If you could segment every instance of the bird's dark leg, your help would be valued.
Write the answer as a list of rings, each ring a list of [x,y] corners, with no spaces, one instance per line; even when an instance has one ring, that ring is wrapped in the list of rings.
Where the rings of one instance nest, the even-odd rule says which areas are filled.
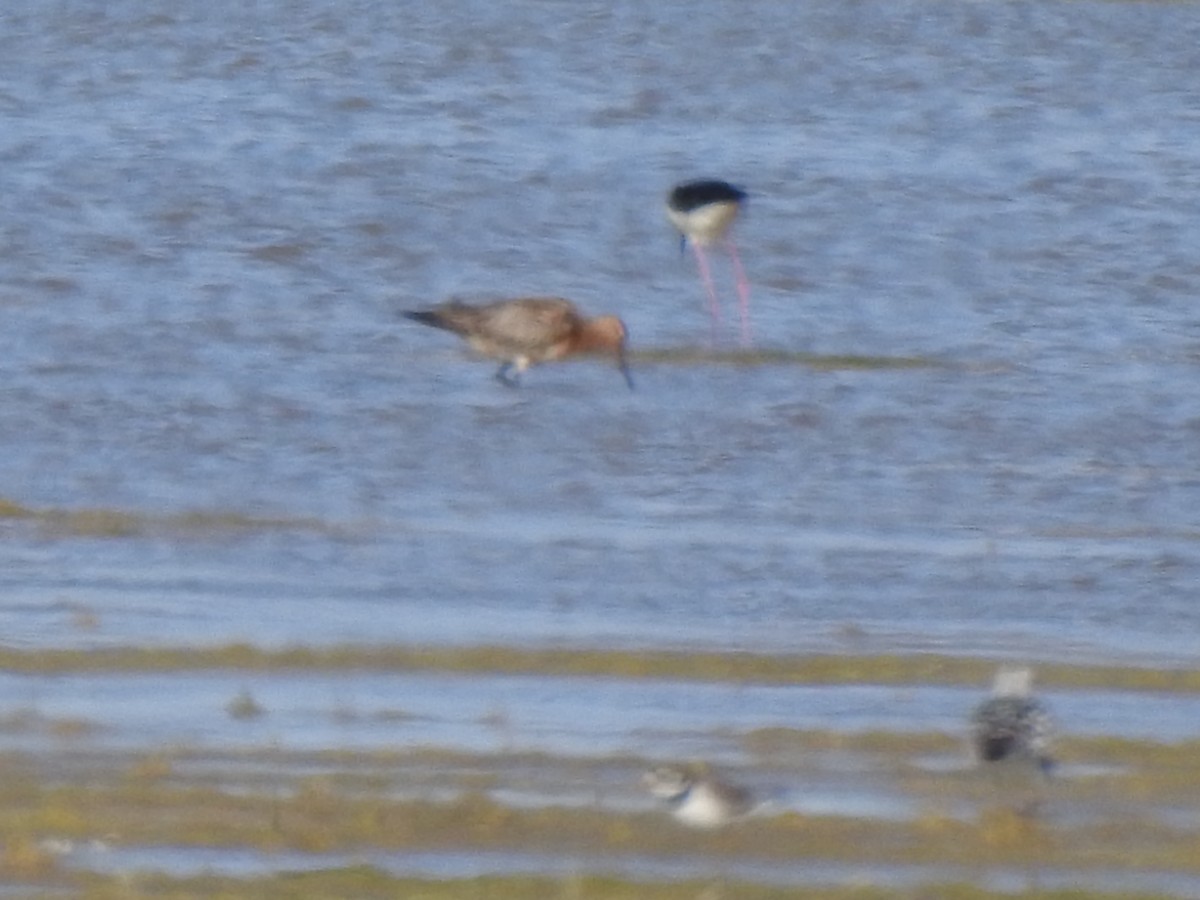
[[[510,370],[514,367],[512,361],[506,361],[500,366],[495,375],[496,379],[506,386],[512,388],[519,387],[519,380],[510,374]]]
[[[628,366],[626,355],[623,349],[618,353],[617,362],[619,370],[623,376],[628,386],[629,390],[634,391],[634,382]]]

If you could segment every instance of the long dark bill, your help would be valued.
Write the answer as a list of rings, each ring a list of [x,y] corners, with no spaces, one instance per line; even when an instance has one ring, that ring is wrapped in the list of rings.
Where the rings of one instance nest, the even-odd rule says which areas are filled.
[[[630,390],[633,391],[635,387],[630,370],[628,366],[627,358],[625,348],[621,347],[617,353],[617,365],[627,384]]]

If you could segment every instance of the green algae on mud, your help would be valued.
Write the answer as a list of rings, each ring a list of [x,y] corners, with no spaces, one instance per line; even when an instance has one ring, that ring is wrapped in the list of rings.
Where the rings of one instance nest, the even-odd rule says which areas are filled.
[[[348,758],[339,773],[314,776],[298,772],[276,783],[255,786],[242,782],[195,783],[175,769],[169,752],[157,759],[118,759],[116,764],[42,777],[32,759],[0,758],[0,842],[11,847],[35,846],[45,836],[80,842],[100,836],[117,845],[224,848],[317,853],[374,850],[447,851],[517,851],[536,846],[540,852],[593,853],[604,855],[702,855],[713,858],[789,861],[804,859],[870,864],[1039,865],[1085,870],[1114,867],[1200,874],[1195,829],[1178,827],[1123,803],[1120,818],[1065,820],[1038,818],[994,800],[967,818],[938,812],[944,804],[981,796],[986,787],[973,777],[930,777],[927,812],[908,820],[868,819],[844,815],[810,815],[788,810],[751,817],[728,829],[701,833],[669,822],[661,812],[630,812],[592,807],[510,807],[477,790],[461,790],[453,800],[406,799],[391,792],[411,779],[395,771],[392,791],[383,775],[353,779],[354,765]],[[1150,800],[1187,803],[1187,797],[1173,780],[1153,798],[1154,772],[1142,773],[1142,788],[1113,791],[1146,807]],[[1200,758],[1192,757],[1188,773],[1193,795]],[[286,772],[286,753],[275,760],[277,772]]]
[[[462,673],[546,675],[771,684],[972,685],[983,687],[990,683],[995,663],[975,658],[935,654],[827,655],[782,655],[713,651],[672,651],[601,649],[540,649],[485,645],[444,647],[396,645],[293,646],[276,649],[237,643],[208,647],[119,647],[96,649],[0,649],[0,670],[28,674],[54,674],[70,672],[135,672],[209,670],[282,671],[292,669],[312,671],[436,671]],[[1038,666],[1038,683],[1063,688],[1200,693],[1200,670],[1053,663]]]
[[[157,515],[110,508],[38,508],[26,506],[0,497],[0,519],[24,520],[35,524],[44,536],[112,538],[171,535],[212,536],[253,531],[303,531],[337,535],[347,530],[314,518],[249,516],[238,512],[195,511],[173,514]]]
[[[930,814],[908,823],[789,813],[747,820],[735,828],[701,833],[670,824],[658,813],[616,815],[596,810],[559,808],[513,809],[479,794],[465,794],[453,802],[393,801],[377,796],[345,796],[318,783],[284,795],[273,793],[257,795],[129,781],[102,786],[47,787],[34,797],[14,798],[0,816],[0,833],[6,845],[50,835],[83,842],[103,834],[122,845],[253,849],[267,853],[288,850],[317,853],[387,850],[478,852],[516,851],[536,846],[540,852],[593,853],[608,856],[700,854],[709,858],[775,861],[806,859],[866,864],[1040,865],[1080,869],[1117,867],[1200,873],[1194,834],[1147,820],[1071,828],[1047,826],[1007,809],[992,809],[975,821]]]
[[[272,853],[452,852],[524,852],[571,854],[585,871],[589,859],[668,857],[858,865],[985,866],[1103,873],[1117,870],[1200,875],[1196,830],[1156,816],[1155,809],[1195,808],[1200,787],[1200,741],[1162,747],[1106,738],[1073,738],[1068,752],[1083,759],[1093,750],[1130,763],[1130,770],[1063,782],[1066,797],[1048,797],[1049,815],[1030,814],[995,796],[975,772],[924,771],[920,758],[954,747],[946,735],[772,731],[750,732],[775,775],[807,764],[802,753],[789,761],[790,746],[863,754],[864,769],[894,781],[901,791],[919,801],[917,815],[901,820],[769,811],[713,833],[679,827],[662,812],[591,806],[509,806],[487,793],[533,771],[557,784],[600,784],[600,773],[626,769],[630,784],[650,760],[624,757],[563,757],[532,751],[478,753],[423,747],[370,750],[293,751],[278,747],[224,751],[167,747],[149,755],[99,749],[58,759],[14,752],[0,755],[0,877],[83,879],[89,892],[75,896],[373,896],[368,890],[320,882],[287,875],[255,880],[123,876],[127,894],[115,893],[119,882],[68,869],[39,849],[46,838],[84,843],[100,836],[115,847],[203,848]],[[586,877],[589,894],[570,887],[563,896],[677,896],[678,886],[615,881],[610,894]],[[347,878],[379,879],[380,896],[424,896],[417,880],[361,873]],[[436,774],[441,801],[410,796],[422,772]],[[911,896],[990,897],[988,892],[941,885]],[[720,896],[775,897],[768,887],[732,885]],[[436,883],[456,885],[445,897],[470,896],[472,881]],[[1052,811],[1061,799],[1088,814],[1063,816]],[[487,878],[487,897],[507,896],[499,883]],[[824,888],[813,896],[872,896]],[[528,884],[563,885],[555,879],[533,879]],[[270,763],[241,770],[238,760]],[[1091,896],[1050,892],[1029,897]],[[791,888],[777,896],[808,896]],[[479,785],[479,772],[489,773],[490,783]],[[964,800],[974,812],[961,814]]]
[[[435,787],[439,793],[472,794],[502,786],[513,774],[528,786],[531,771],[543,787],[591,785],[618,779],[634,785],[640,773],[661,761],[631,753],[564,756],[534,749],[486,752],[417,744],[366,750],[346,748],[289,752],[276,747],[244,748],[232,751],[176,746],[127,758],[76,750],[70,768],[60,763],[56,772],[75,780],[101,784],[106,770],[116,769],[123,778],[147,779],[194,787],[222,786],[251,794],[289,784],[334,789],[348,794],[360,789],[376,793],[415,787]],[[823,767],[822,756],[830,751],[890,781],[915,800],[976,797],[977,771],[968,765],[963,735],[875,731],[858,733],[772,728],[749,731],[739,737],[728,735],[755,765],[777,778],[803,784]],[[1172,744],[1104,737],[1068,736],[1056,743],[1057,758],[1065,765],[1085,764],[1092,772],[1053,781],[1051,791],[1067,791],[1075,801],[1106,793],[1139,798],[1143,804],[1191,803],[1200,809],[1200,739]],[[962,768],[929,767],[929,759],[961,758]],[[33,777],[5,767],[6,757],[0,754],[0,776]],[[186,774],[215,767],[224,774],[219,778]],[[314,770],[325,774],[309,777]]]
[[[564,877],[513,875],[447,879],[434,879],[395,875],[367,864],[300,872],[286,872],[254,878],[235,878],[209,874],[179,879],[157,873],[111,876],[87,874],[58,882],[80,900],[127,900],[145,898],[160,900],[303,900],[316,897],[352,897],[358,900],[391,900],[408,897],[423,900],[606,900],[697,900],[714,897],[723,900],[1113,900],[1115,893],[1074,889],[993,892],[961,883],[932,883],[906,888],[862,884],[848,887],[820,886],[773,886],[722,879],[657,882],[602,875],[569,875]],[[1154,900],[1165,895],[1121,892],[1123,900]],[[44,892],[32,891],[25,897],[63,897],[61,890],[52,890],[48,882]]]

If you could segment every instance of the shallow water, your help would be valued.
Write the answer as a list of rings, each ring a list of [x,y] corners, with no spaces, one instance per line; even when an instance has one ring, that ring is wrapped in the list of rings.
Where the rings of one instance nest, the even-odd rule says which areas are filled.
[[[98,747],[147,752],[160,745],[212,749],[270,746],[305,752],[332,748],[381,749],[394,745],[435,746],[470,752],[522,750],[573,756],[634,754],[651,759],[694,758],[745,763],[741,736],[759,729],[837,730],[851,735],[873,732],[958,734],[981,695],[979,689],[731,684],[541,676],[331,674],[226,672],[214,673],[0,677],[0,691],[21,710],[33,710],[50,722],[78,722],[95,728],[89,740]],[[1200,697],[1099,691],[1043,691],[1042,698],[1069,734],[1173,742],[1200,739]],[[0,748],[33,749],[46,739],[37,728],[0,729]],[[264,715],[242,720],[228,713],[232,701],[248,692]],[[156,693],[146,694],[151,679]]]
[[[0,16],[0,379],[0,496],[38,514],[0,521],[0,630],[11,647],[382,642],[891,653],[938,652],[1006,659],[1196,667],[1200,662],[1200,390],[1200,262],[1200,116],[1192,87],[1200,61],[1200,20],[1192,3],[967,3],[733,4],[413,4],[358,0],[347,4],[259,3],[234,10],[188,1],[151,15],[140,4],[11,4]],[[304,690],[282,679],[203,675],[0,679],[3,707],[102,722],[92,741],[380,745],[414,739],[470,748],[506,740],[568,754],[578,747],[722,758],[713,729],[766,726],[953,730],[974,693],[937,690],[823,689],[406,677],[306,681],[317,699],[287,724]],[[628,321],[638,390],[601,361],[534,371],[510,391],[445,335],[403,321],[397,313],[444,297],[555,293]],[[752,194],[736,235],[752,282],[756,346],[813,358],[737,359],[730,269],[714,260],[727,311],[713,355],[702,291],[659,207],[670,184],[702,174],[730,178]],[[1174,741],[1197,736],[1194,698],[1052,693],[1066,730]],[[381,691],[417,720],[321,728],[319,706],[376,702]],[[230,722],[224,704],[246,684],[273,714],[254,723]],[[125,517],[120,534],[68,519],[88,509]],[[499,708],[512,719],[503,739],[479,722]],[[655,351],[696,348],[686,362]]]
[[[928,643],[1016,654],[1196,659],[1200,400],[1197,371],[1195,111],[1185,84],[1198,54],[1192,6],[1147,4],[913,4],[763,11],[747,22],[716,1],[688,16],[621,5],[557,13],[538,3],[410,17],[402,5],[355,3],[338,15],[259,7],[236,22],[199,3],[151,17],[132,6],[9,13],[0,72],[6,83],[3,254],[4,495],[26,506],[171,514],[197,510],[318,522],[334,532],[54,542],[15,526],[2,544],[7,636],[26,645],[245,637],[260,642],[346,640],[799,643],[848,621],[907,650]],[[755,283],[755,324],[762,346],[944,361],[945,368],[817,372],[801,366],[643,365],[633,396],[600,364],[533,372],[521,391],[504,391],[446,337],[397,319],[398,310],[455,293],[559,292],[627,318],[636,348],[704,343],[708,328],[690,260],[677,258],[658,200],[670,182],[703,171],[742,181],[754,197],[739,234]],[[101,627],[84,635],[54,629],[56,603],[91,608]],[[692,49],[708,40],[741,48],[735,69]]]

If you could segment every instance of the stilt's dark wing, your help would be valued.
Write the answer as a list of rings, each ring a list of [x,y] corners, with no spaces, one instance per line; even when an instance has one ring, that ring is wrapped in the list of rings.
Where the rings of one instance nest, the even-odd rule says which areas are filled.
[[[724,203],[739,205],[746,199],[746,193],[738,187],[720,180],[697,180],[675,186],[668,196],[668,208],[681,213],[689,213],[706,205]]]

